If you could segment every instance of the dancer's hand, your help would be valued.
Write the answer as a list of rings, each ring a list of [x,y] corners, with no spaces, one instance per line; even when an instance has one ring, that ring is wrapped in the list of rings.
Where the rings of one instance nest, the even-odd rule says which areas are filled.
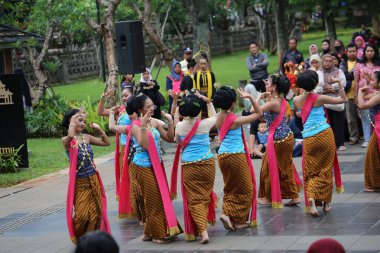
[[[173,123],[173,120],[171,115],[163,111],[161,113],[163,117],[167,120],[168,123]]]
[[[91,128],[98,131],[102,131],[102,128],[96,123],[92,122],[90,125]]]
[[[76,114],[72,116],[70,120],[70,124],[74,124],[75,125],[76,120],[80,117],[84,117],[85,115],[85,111],[84,107],[81,107],[79,111],[79,112],[76,113]]]
[[[142,127],[146,127],[148,123],[149,122],[151,117],[152,117],[154,113],[154,109],[149,110],[145,115],[144,114],[141,120],[141,125]]]
[[[252,97],[250,93],[244,92],[246,91],[242,88],[238,88],[237,90],[240,95],[241,98],[250,98]]]

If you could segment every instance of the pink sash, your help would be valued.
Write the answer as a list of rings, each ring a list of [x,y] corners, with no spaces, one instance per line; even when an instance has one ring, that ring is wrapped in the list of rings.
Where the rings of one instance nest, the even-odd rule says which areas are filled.
[[[78,147],[76,146],[77,142],[74,138],[70,144],[70,152],[69,150],[70,158],[69,178],[68,189],[66,207],[66,217],[70,238],[75,244],[77,242],[77,238],[75,234],[73,217],[73,213],[75,190],[76,173],[77,165]],[[111,234],[111,230],[109,224],[107,214],[107,208],[106,197],[103,184],[99,174],[96,170],[96,173],[99,181],[101,192],[102,216],[101,220],[100,229],[101,230],[110,234]]]
[[[168,185],[164,169],[160,160],[153,136],[151,132],[147,130],[149,144],[148,148],[148,152],[153,168],[162,200],[166,219],[168,227],[168,231],[169,235],[174,235],[180,232],[174,210],[174,207],[170,198],[169,188]],[[123,197],[125,198],[120,198],[119,203],[119,209],[127,207],[125,203],[126,199],[127,198]],[[128,173],[124,170],[128,167],[123,168],[122,181],[121,189],[123,189],[123,182],[127,188],[127,182],[124,181],[124,175]],[[140,121],[136,120],[131,124],[141,125]],[[129,150],[129,141],[128,142],[128,147],[124,150]],[[127,158],[125,157],[124,162]],[[123,193],[123,190],[122,191],[119,193]]]
[[[181,92],[180,91],[180,85],[182,81],[183,77],[182,73],[180,76],[180,79],[179,80],[175,80],[170,74],[168,77],[172,82],[172,90],[177,93]]]
[[[127,132],[126,143],[124,151],[124,155],[122,171],[122,175],[120,183],[119,198],[119,204],[118,208],[119,216],[120,219],[133,217],[133,210],[131,205],[130,196],[130,186],[129,167],[129,163],[128,159],[130,150],[129,151],[130,146],[131,134],[130,130],[135,121],[129,126],[127,126]]]
[[[268,164],[270,173],[271,188],[272,208],[283,208],[281,192],[280,184],[279,179],[279,172],[276,153],[274,143],[274,135],[276,130],[280,125],[285,115],[286,107],[286,100],[282,99],[281,107],[279,115],[276,118],[271,124],[268,130],[267,151]]]
[[[120,136],[119,133],[116,133],[115,138],[115,157],[114,161],[115,175],[116,194],[116,198],[117,200],[119,199],[120,181],[120,138],[119,140]],[[118,118],[120,117],[120,113],[125,110],[125,107],[123,107],[119,114]]]
[[[257,210],[256,187],[256,183],[253,165],[251,160],[250,155],[247,144],[246,143],[244,132],[242,127],[241,126],[242,137],[242,141],[244,145],[244,148],[247,161],[251,173],[251,177],[253,185],[253,190],[252,207],[250,219],[250,226],[257,226]],[[233,124],[237,116],[231,113],[225,118],[225,120],[219,131],[219,138],[220,142],[222,142]]]
[[[376,134],[378,146],[379,152],[380,154],[380,112],[378,113],[374,116],[375,122],[375,128],[374,130]]]
[[[302,121],[303,125],[304,125],[309,115],[318,96],[317,94],[309,94],[306,99],[302,107],[301,113]],[[333,164],[336,189],[337,193],[343,193],[344,191],[343,183],[342,183],[339,163],[337,155],[337,153],[335,150],[335,155]],[[305,156],[304,158],[305,151],[305,147],[303,144],[302,161],[302,169],[304,175],[305,173]],[[307,192],[305,188],[304,190],[305,204],[307,210],[308,206],[308,201]],[[325,117],[327,118],[327,122],[329,123],[328,116],[325,110]]]

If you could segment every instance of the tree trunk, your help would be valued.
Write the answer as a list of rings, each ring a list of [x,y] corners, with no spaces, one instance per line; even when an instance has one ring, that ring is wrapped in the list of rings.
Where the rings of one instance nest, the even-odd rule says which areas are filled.
[[[42,64],[45,59],[47,55],[47,54],[56,24],[54,22],[47,25],[46,36],[40,53],[36,59],[35,57],[37,53],[37,52],[35,48],[29,48],[29,57],[35,77],[36,77],[38,85],[36,92],[33,95],[33,104],[38,104],[39,102],[44,96],[46,90],[47,82],[48,79],[46,74],[43,69]]]
[[[333,11],[334,7],[332,6],[331,5],[329,1],[327,1],[323,4],[322,5],[322,11],[324,15],[324,20],[326,32],[328,39],[330,40],[330,44],[333,45],[335,40],[337,39],[335,23],[334,17],[335,13]]]
[[[378,11],[377,12],[376,8],[371,8],[370,11],[371,15],[372,27],[372,33],[376,35],[376,36],[380,36],[380,23]]]
[[[286,34],[287,34],[284,22],[284,11],[285,13],[284,2],[281,0],[275,0],[274,6],[275,14],[276,31],[277,43],[278,64],[279,69],[281,69],[281,61],[283,53],[287,47],[287,39]]]
[[[209,18],[208,20],[209,14],[208,8],[207,1],[199,0],[192,0],[193,12],[193,22],[194,40],[193,45],[195,53],[202,51],[202,53],[206,53],[208,57],[210,70],[211,68],[211,58],[210,41]],[[197,53],[193,55],[196,56]]]

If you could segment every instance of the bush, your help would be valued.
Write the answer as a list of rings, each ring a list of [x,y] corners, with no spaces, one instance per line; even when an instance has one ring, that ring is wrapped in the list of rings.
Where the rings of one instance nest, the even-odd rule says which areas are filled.
[[[71,108],[58,94],[53,96],[43,98],[37,106],[35,107],[33,112],[25,112],[25,117],[27,136],[30,137],[51,137],[62,136],[65,130],[61,125],[62,118],[62,114]]]
[[[9,154],[0,154],[0,174],[7,173],[13,173],[18,172],[18,168],[21,161],[21,157],[18,153],[23,146],[22,144],[20,147],[13,151]]]

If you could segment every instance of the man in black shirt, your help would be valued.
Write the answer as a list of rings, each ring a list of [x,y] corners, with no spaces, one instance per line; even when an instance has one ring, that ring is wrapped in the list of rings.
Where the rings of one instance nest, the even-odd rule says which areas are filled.
[[[285,73],[284,66],[285,63],[292,62],[295,64],[300,64],[303,62],[304,62],[303,56],[297,49],[297,41],[295,38],[291,38],[289,41],[289,48],[286,52],[285,50],[281,63],[281,69],[283,73]]]

